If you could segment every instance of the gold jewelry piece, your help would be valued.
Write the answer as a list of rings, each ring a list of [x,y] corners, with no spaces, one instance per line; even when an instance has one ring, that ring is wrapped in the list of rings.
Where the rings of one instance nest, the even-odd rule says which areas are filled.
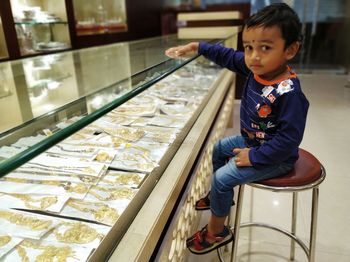
[[[78,258],[74,256],[74,252],[71,247],[67,246],[63,247],[58,247],[51,245],[44,245],[27,240],[23,240],[21,244],[16,247],[16,249],[23,262],[28,262],[30,261],[27,255],[25,247],[30,248],[38,250],[43,250],[43,252],[36,257],[35,260],[37,262],[63,262],[67,261],[67,257],[71,257],[77,260],[78,260]]]
[[[113,160],[113,156],[110,155],[106,152],[99,152],[95,158],[95,160],[102,162],[108,161],[112,161]]]
[[[61,167],[63,166],[56,167],[42,164],[38,163],[32,163],[28,162],[23,168],[41,169],[51,171],[55,170],[60,171],[79,171],[86,172],[90,174],[96,173],[94,172],[96,171],[92,168],[88,166],[74,167],[67,166]]]
[[[6,245],[11,241],[11,237],[6,235],[4,236],[0,236],[0,248]]]
[[[20,225],[23,226],[28,227],[33,230],[38,230],[38,231],[42,230],[47,229],[51,226],[52,222],[53,221],[40,219],[34,217],[22,215],[23,214],[18,214],[8,211],[0,211],[0,217],[5,219],[9,221],[12,224]]]
[[[46,209],[54,204],[56,204],[58,200],[57,197],[58,196],[52,196],[44,197],[39,199],[35,199],[28,195],[22,194],[5,193],[5,194],[16,198],[22,200],[27,208],[32,209],[46,210]],[[31,204],[35,202],[40,202],[40,207]]]
[[[99,238],[101,241],[104,236],[104,235],[98,233],[97,230],[85,224],[83,224],[79,222],[75,223],[62,223],[62,225],[64,225],[68,227],[63,234],[59,232],[58,228],[54,230],[54,234],[58,241],[60,242],[74,244],[85,244],[90,243],[96,239]]]
[[[109,189],[98,186],[94,186],[88,193],[94,196],[98,199],[102,201],[118,200],[123,199],[127,199],[131,200],[134,196],[136,193],[134,190],[127,188],[116,189],[114,188]],[[93,189],[97,189],[96,190],[109,193],[109,196],[105,197],[104,197],[93,191]]]
[[[127,128],[120,128],[116,129],[108,128],[104,128],[103,131],[108,134],[112,136],[120,137],[121,138],[128,141],[136,141],[143,137],[145,134],[145,132],[139,129],[137,129],[134,131],[131,130]]]
[[[85,213],[91,213],[96,220],[100,222],[105,223],[109,220],[113,222],[115,222],[119,217],[119,215],[116,209],[109,207],[109,206],[102,203],[96,203],[84,201],[84,202],[77,200],[72,200],[72,199],[67,202],[67,205],[75,209]],[[96,209],[95,209],[88,207],[83,207],[79,205],[81,205],[100,206]]]
[[[85,184],[78,183],[74,183],[67,181],[62,181],[42,180],[35,180],[16,178],[6,177],[2,177],[0,180],[17,183],[23,183],[28,184],[26,183],[35,184],[50,185],[54,186],[63,187],[64,190],[68,192],[72,192],[80,194],[85,194],[89,190],[90,186],[86,186]]]
[[[147,155],[141,154],[125,154],[127,155],[123,155],[123,159],[117,159],[125,166],[131,167],[132,169],[145,170],[154,169],[152,168],[156,167],[156,163],[155,163],[146,156]],[[144,160],[142,164],[140,161],[140,158]],[[133,161],[133,163],[128,163],[125,161]]]
[[[56,144],[56,148],[57,147],[61,150],[67,152],[72,152],[85,153],[89,153],[94,152],[94,149],[93,148],[81,149],[76,150],[72,149],[67,149],[62,146],[58,144]]]
[[[108,179],[103,179],[103,182],[115,185],[116,184],[123,185],[127,185],[131,184],[138,185],[141,183],[143,178],[139,175],[135,173],[129,173],[123,174],[119,173],[115,174],[111,173],[107,175],[110,176],[114,176],[116,177],[114,181],[115,182],[109,182]]]

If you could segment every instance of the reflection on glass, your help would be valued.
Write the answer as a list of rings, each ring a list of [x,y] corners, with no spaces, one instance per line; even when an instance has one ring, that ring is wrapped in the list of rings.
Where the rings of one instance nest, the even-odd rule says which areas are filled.
[[[90,0],[89,5],[86,4],[86,1],[82,0],[73,0],[76,22],[77,35],[98,34],[122,32],[127,31],[127,22],[126,13],[125,0]]]
[[[64,0],[50,1],[38,1],[16,0],[11,0],[11,6],[16,27],[17,36],[20,48],[21,54],[24,55],[61,50],[70,48],[70,43],[66,13],[65,2]]]

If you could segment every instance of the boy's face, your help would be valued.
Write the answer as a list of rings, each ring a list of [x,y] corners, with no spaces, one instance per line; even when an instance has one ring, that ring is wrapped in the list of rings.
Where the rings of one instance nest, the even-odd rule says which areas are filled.
[[[245,57],[245,63],[252,72],[266,80],[273,80],[285,72],[286,68],[286,64],[289,59],[293,58],[298,50],[299,44],[295,43],[286,48],[285,47],[285,41],[282,37],[281,29],[278,26],[266,27],[259,26],[259,27],[244,28],[243,33],[243,42]]]

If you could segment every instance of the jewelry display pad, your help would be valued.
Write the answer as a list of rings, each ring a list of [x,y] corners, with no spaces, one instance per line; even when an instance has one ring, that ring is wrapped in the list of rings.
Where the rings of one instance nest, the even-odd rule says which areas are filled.
[[[37,210],[51,212],[55,213],[59,213],[69,198],[68,196],[60,195],[51,195],[29,194],[8,194],[0,193],[0,200],[2,208],[13,208],[24,209]]]
[[[137,173],[127,172],[115,170],[109,170],[101,179],[99,183],[100,185],[119,186],[124,186],[132,188],[139,188],[142,183],[146,177],[146,173]]]
[[[51,230],[57,226],[58,222],[57,220],[51,217],[20,211],[12,209],[0,209],[0,224],[2,225],[1,230],[5,233],[11,236],[22,238],[39,239]]]
[[[0,229],[0,260],[2,260],[2,257],[5,255],[21,242],[24,239],[6,235],[8,234],[2,234]]]
[[[104,224],[109,226],[113,226],[117,221],[120,216],[126,208],[130,201],[122,201],[116,202],[110,201],[112,202],[106,201],[92,201],[84,200],[70,199],[66,204],[60,214],[67,217],[71,217],[75,218],[77,217],[88,220],[93,221]]]

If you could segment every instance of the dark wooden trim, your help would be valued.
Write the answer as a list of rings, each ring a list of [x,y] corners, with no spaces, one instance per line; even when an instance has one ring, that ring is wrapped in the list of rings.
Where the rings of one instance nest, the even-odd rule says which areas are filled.
[[[179,23],[179,27],[206,27],[225,26],[231,26],[242,25],[243,23],[242,19],[233,19],[229,20],[210,20],[192,21],[187,21],[185,22],[186,26],[181,26],[181,22]]]
[[[0,11],[3,25],[3,29],[4,33],[9,56],[9,59],[16,59],[21,57],[20,49],[17,37],[17,35],[15,27],[14,20],[11,7],[10,0],[1,0],[0,3]]]

